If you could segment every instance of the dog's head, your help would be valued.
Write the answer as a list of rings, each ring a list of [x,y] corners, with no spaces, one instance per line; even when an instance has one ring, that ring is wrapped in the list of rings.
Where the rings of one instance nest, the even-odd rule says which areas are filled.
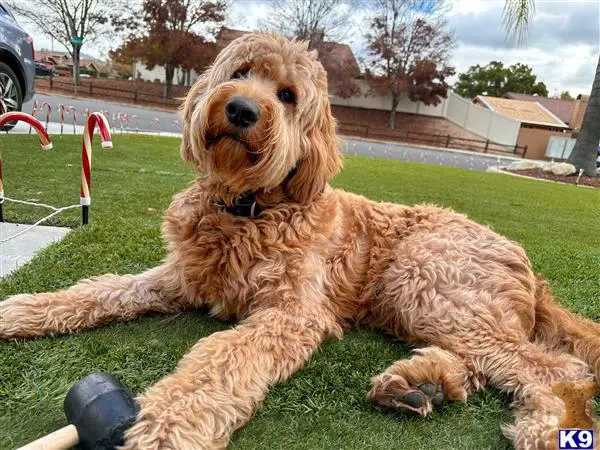
[[[183,136],[181,152],[183,159],[192,162],[200,172],[208,175],[220,188],[222,196],[233,197],[251,192],[268,197],[270,192],[279,192],[281,196],[295,202],[307,203],[322,192],[330,178],[341,169],[338,140],[328,98],[326,72],[317,60],[317,53],[307,51],[307,43],[289,40],[276,34],[254,33],[236,39],[219,54],[211,68],[202,75],[190,91],[183,106]]]

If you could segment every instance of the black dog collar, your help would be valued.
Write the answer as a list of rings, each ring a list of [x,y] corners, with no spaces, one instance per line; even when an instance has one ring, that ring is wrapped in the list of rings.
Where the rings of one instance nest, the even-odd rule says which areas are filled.
[[[261,208],[256,201],[254,193],[249,193],[244,196],[240,197],[236,197],[233,202],[233,205],[229,206],[222,201],[219,202],[219,206],[223,207],[229,214],[236,216],[253,218],[258,216],[262,212]]]
[[[232,206],[227,206],[221,199],[218,203],[219,206],[224,209],[230,214],[241,217],[251,217],[249,218],[257,217],[263,210],[256,201],[256,197],[254,193],[251,192],[243,196],[235,198]],[[288,174],[286,178],[287,183],[296,173],[296,167],[294,167]]]

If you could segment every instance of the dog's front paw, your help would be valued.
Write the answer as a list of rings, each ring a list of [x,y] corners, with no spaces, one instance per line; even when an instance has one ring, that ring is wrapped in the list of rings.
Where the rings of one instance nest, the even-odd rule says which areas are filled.
[[[377,380],[368,395],[382,405],[388,407],[402,411],[412,412],[424,416],[433,410],[433,408],[439,406],[444,402],[445,398],[443,386],[430,383],[425,383],[417,385],[408,385],[405,380],[398,376],[384,375],[381,380]]]
[[[124,450],[202,450],[223,449],[227,446],[230,430],[222,426],[223,422],[214,406],[204,402],[207,398],[197,391],[187,392],[179,385],[170,384],[170,376],[155,385],[147,392],[139,398],[140,410],[136,423],[126,432],[124,445],[119,449]]]
[[[39,327],[41,318],[38,308],[36,308],[36,296],[29,294],[18,294],[0,302],[0,340],[6,340],[18,338],[35,336]]]

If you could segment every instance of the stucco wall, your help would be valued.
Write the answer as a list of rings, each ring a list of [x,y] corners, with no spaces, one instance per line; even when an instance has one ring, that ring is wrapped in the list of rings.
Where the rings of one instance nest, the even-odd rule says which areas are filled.
[[[564,133],[542,129],[525,128],[521,128],[518,140],[518,145],[521,146],[527,145],[528,147],[526,157],[530,159],[534,159],[543,160],[547,159],[545,155],[549,140],[551,136],[570,137],[570,133]]]

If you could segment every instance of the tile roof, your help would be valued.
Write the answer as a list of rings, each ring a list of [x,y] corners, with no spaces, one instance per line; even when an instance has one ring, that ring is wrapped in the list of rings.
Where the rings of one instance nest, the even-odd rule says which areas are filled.
[[[553,114],[538,102],[534,102],[523,100],[518,100],[485,96],[479,95],[475,99],[486,107],[507,117],[518,120],[525,123],[562,128],[568,128],[568,125]]]
[[[576,100],[570,100],[544,97],[510,92],[504,95],[506,98],[540,103],[544,107],[564,122],[570,125],[570,121],[572,117],[573,111],[575,106]]]

